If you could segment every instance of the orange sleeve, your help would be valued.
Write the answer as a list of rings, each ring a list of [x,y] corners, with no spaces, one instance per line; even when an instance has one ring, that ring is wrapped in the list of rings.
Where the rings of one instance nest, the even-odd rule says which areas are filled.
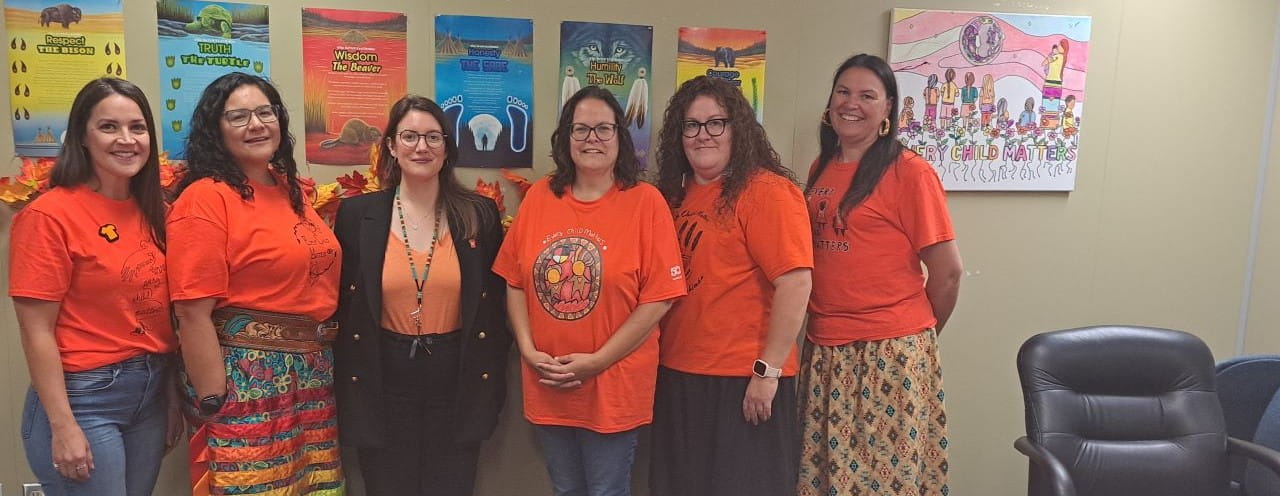
[[[666,203],[656,188],[648,187],[644,192],[645,211],[649,213],[645,225],[640,227],[643,242],[640,252],[640,288],[638,303],[647,303],[661,301],[687,295],[687,285],[684,279],[682,258],[674,224],[674,220]]]
[[[954,239],[955,235],[946,202],[944,189],[940,180],[929,164],[917,156],[909,159],[911,167],[905,169],[899,192],[899,213],[901,225],[909,240],[913,249],[918,252],[929,246]]]
[[[69,250],[67,234],[60,222],[44,212],[29,209],[20,213],[15,219],[11,230],[9,264],[9,292],[11,297],[25,297],[48,301],[62,301],[70,286],[73,264]]]
[[[524,240],[525,224],[531,221],[532,216],[527,214],[523,216],[518,214],[505,237],[492,266],[492,272],[505,279],[508,285],[513,288],[524,289],[525,285],[523,271],[519,266],[519,256],[524,247]],[[528,212],[536,201],[530,202],[533,195],[529,195],[520,206],[520,210]]]
[[[212,188],[224,186],[212,183],[197,183],[188,188],[174,205],[167,223],[167,265],[170,291],[172,301],[194,300],[204,298],[224,298],[228,295],[229,279],[229,264],[227,250],[228,235],[226,206],[223,200]]]
[[[792,270],[813,267],[813,253],[812,230],[803,195],[798,188],[782,178],[770,178],[752,186],[751,196],[739,204],[745,207],[739,214],[748,252],[770,281]]]

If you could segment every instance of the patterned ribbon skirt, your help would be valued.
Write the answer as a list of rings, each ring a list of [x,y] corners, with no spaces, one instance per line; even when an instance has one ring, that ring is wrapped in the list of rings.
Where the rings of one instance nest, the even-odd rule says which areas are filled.
[[[210,417],[198,416],[194,390],[183,373],[188,399],[186,412],[192,428],[190,464],[193,495],[322,496],[345,494],[345,487],[340,463],[333,386],[333,357],[330,349],[305,353],[295,353],[222,346],[227,377],[228,395],[222,410]]]

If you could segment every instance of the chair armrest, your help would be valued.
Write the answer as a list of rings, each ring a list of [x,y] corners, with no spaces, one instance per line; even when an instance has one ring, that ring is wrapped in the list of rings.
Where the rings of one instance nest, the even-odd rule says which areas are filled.
[[[1023,435],[1015,441],[1014,446],[1017,450],[1027,456],[1033,464],[1045,470],[1050,480],[1053,493],[1057,496],[1076,496],[1076,491],[1070,474],[1065,465],[1052,454]]]
[[[1279,478],[1280,476],[1280,452],[1271,449],[1257,444],[1230,437],[1228,439],[1228,450],[1230,453],[1243,456],[1257,462],[1266,467]]]

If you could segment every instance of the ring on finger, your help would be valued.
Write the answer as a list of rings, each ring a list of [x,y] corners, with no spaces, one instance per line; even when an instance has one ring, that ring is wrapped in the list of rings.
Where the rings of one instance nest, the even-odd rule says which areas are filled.
[[[81,464],[76,466],[77,471],[83,471],[88,469],[87,465],[83,464]]]
[[[52,465],[55,470],[60,468],[61,466],[61,464],[57,462],[53,462]]]

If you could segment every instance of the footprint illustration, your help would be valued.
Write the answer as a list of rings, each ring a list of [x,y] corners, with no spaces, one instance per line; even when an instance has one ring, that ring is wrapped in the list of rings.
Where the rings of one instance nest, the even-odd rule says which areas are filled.
[[[264,70],[264,66],[263,62],[259,61],[255,61],[253,64],[253,68],[256,73],[260,73]]]
[[[30,89],[29,85],[23,85],[23,96],[25,97],[29,97],[30,95]]]
[[[11,66],[11,69],[14,74],[18,73],[19,71],[18,72],[17,62],[13,62]]]
[[[115,55],[119,55],[123,52],[122,51],[118,44],[114,43],[112,43],[114,50]]]
[[[123,65],[118,63],[117,62],[115,69],[115,75],[118,77],[122,76],[123,72]]]
[[[26,73],[28,70],[27,66],[24,61],[19,61],[22,73]]]
[[[24,120],[30,120],[30,114],[27,108],[25,106],[22,110]]]
[[[181,132],[182,128],[183,128],[182,121],[180,120],[175,120],[171,122],[171,128],[176,132]]]
[[[21,51],[25,51],[27,49],[27,45],[25,41],[25,39],[20,39],[20,49]]]
[[[461,124],[464,108],[462,95],[456,95],[440,102],[441,107],[446,117],[447,122],[452,128],[456,146],[461,146],[460,135]]]
[[[172,99],[167,99],[165,103],[166,109],[170,110],[171,111],[175,110],[176,106],[176,100]]]
[[[106,71],[105,69],[106,74],[110,75],[113,71],[113,63],[109,62],[106,67]]]
[[[529,105],[518,98],[513,96],[508,96],[506,110],[511,127],[510,142],[510,147],[513,152],[519,153],[524,151],[527,145],[528,127],[528,119]]]
[[[10,45],[11,49],[17,49],[18,45],[17,44],[17,39],[16,37],[11,40],[11,44]]]
[[[20,120],[21,118],[21,116],[18,110],[15,110],[14,117],[15,120]]]
[[[181,84],[182,82],[181,78],[172,78],[171,81],[171,87],[176,90],[181,88]]]
[[[176,60],[175,56],[166,56],[165,59],[165,65],[168,67],[174,67]]]
[[[15,96],[19,96],[21,93],[21,85],[16,85],[14,89],[14,94]]]

